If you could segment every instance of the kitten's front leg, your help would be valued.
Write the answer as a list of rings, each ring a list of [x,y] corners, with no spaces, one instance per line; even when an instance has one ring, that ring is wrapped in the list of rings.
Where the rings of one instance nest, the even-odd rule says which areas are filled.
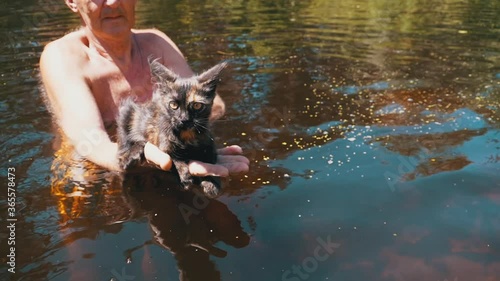
[[[177,160],[173,160],[173,163],[177,171],[179,178],[181,184],[184,189],[187,190],[194,184],[194,179],[192,175],[190,174],[188,164],[187,162]]]
[[[207,177],[203,177],[202,176],[200,185],[206,195],[211,198],[217,197],[220,193],[221,187],[221,182],[220,177],[210,176]]]
[[[128,142],[127,144],[120,148],[119,155],[119,163],[120,167],[124,170],[128,170],[129,168],[139,166],[144,160],[144,147],[146,143],[145,141],[140,141],[138,142]]]

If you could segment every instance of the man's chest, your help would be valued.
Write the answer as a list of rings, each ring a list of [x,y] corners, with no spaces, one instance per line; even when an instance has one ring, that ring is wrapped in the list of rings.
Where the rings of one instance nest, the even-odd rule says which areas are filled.
[[[116,117],[121,101],[126,98],[130,97],[135,99],[139,102],[143,102],[151,98],[152,92],[152,86],[149,71],[141,72],[136,71],[127,75],[117,70],[106,68],[94,71],[89,79],[91,89],[104,121],[113,121]]]

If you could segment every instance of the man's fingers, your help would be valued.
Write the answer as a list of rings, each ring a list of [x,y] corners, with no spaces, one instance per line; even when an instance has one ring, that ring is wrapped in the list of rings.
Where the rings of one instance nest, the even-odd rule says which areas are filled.
[[[230,175],[231,174],[245,173],[249,171],[249,165],[248,163],[240,162],[230,162],[228,163],[220,163],[228,169]]]
[[[248,172],[249,168],[248,163],[242,162],[230,162],[214,164],[205,163],[197,161],[191,161],[189,164],[189,169],[190,173],[196,176],[215,176],[226,177],[230,174],[235,174]]]
[[[219,155],[217,159],[217,163],[220,164],[230,163],[235,162],[240,163],[244,163],[248,165],[249,165],[250,161],[245,156],[239,155]]]
[[[237,145],[231,145],[233,146],[228,146],[218,150],[218,156],[217,163],[224,166],[228,169],[230,174],[237,173],[247,172],[249,170],[249,166],[250,162],[248,158],[242,155],[243,152],[241,147]]]
[[[217,150],[218,154],[217,161],[216,165],[207,166],[204,170],[199,168],[199,170],[203,176],[203,172],[208,171],[205,169],[210,169],[212,171],[218,171],[212,174],[220,176],[228,176],[229,174],[233,174],[244,173],[249,171],[249,166],[250,162],[248,158],[242,155],[243,151],[241,147],[237,145],[231,145]],[[218,173],[223,170],[223,174]]]
[[[189,164],[189,171],[192,175],[199,176],[215,176],[226,177],[229,175],[229,171],[225,166],[200,162],[198,161],[191,161]]]
[[[237,145],[231,145],[217,150],[217,153],[220,155],[233,155],[242,154],[243,152],[241,147]]]
[[[172,165],[172,161],[170,156],[162,151],[156,146],[148,142],[147,142],[144,148],[144,155],[148,163],[153,164],[159,168],[166,171],[170,170]]]

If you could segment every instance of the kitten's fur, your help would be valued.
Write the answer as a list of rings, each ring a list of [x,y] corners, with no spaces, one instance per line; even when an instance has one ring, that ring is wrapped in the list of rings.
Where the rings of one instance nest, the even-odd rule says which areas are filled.
[[[127,99],[121,106],[117,120],[118,130],[119,159],[121,167],[125,170],[137,165],[144,161],[144,145],[149,141],[171,156],[181,184],[186,190],[193,184],[199,184],[207,196],[214,197],[218,195],[220,190],[220,178],[211,176],[203,177],[196,177],[191,175],[188,170],[188,162],[193,159],[208,163],[216,163],[217,157],[214,141],[208,127],[208,122],[212,107],[220,72],[227,65],[224,61],[201,74],[188,78],[181,78],[156,60],[150,61],[150,66],[152,77],[156,84],[151,101],[141,104],[137,104],[131,99]]]

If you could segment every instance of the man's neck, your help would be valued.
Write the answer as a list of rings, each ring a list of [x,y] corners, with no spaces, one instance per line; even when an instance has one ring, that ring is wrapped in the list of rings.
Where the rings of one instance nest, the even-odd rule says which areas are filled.
[[[93,49],[99,53],[103,57],[114,62],[121,69],[125,70],[132,65],[132,50],[136,47],[134,43],[133,34],[132,32],[119,36],[115,37],[111,37],[105,38],[97,36],[85,28],[84,31],[89,41],[89,48]]]

